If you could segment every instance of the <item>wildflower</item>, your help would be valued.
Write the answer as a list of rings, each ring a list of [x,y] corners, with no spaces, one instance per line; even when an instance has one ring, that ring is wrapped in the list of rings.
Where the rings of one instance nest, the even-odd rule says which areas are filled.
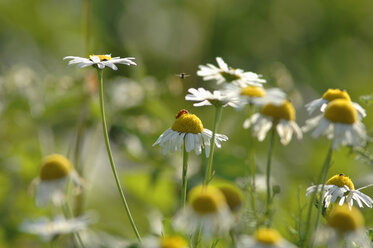
[[[181,151],[181,146],[185,138],[185,143],[186,151],[189,152],[193,150],[198,156],[201,152],[203,146],[208,157],[210,149],[210,141],[212,137],[212,132],[209,130],[204,128],[202,123],[200,119],[195,115],[190,113],[186,110],[182,110],[176,115],[176,119],[171,128],[167,129],[158,139],[153,145],[154,146],[159,144],[162,149],[164,154],[167,154],[168,152]],[[224,135],[220,134],[216,134],[214,142],[219,149],[222,141],[227,141],[228,137]]]
[[[218,185],[217,188],[222,192],[231,211],[232,212],[237,212],[241,209],[243,202],[243,195],[239,188],[236,187],[236,186],[229,184],[221,184],[223,185]]]
[[[90,222],[90,219],[85,216],[72,219],[66,219],[62,216],[58,216],[51,220],[44,217],[34,221],[25,220],[20,226],[20,230],[24,232],[40,236],[43,241],[49,241],[55,238],[56,236],[65,234],[78,232],[85,229]]]
[[[325,192],[323,196],[324,207],[328,208],[331,203],[339,201],[339,205],[343,205],[346,202],[350,208],[353,206],[353,201],[355,200],[360,208],[364,207],[364,204],[372,209],[373,200],[368,196],[364,194],[359,191],[360,189],[355,190],[354,184],[351,179],[343,174],[337,174],[332,177],[325,183],[324,188]],[[317,191],[321,191],[322,185],[315,185],[307,188],[306,192],[306,196],[317,190]]]
[[[290,248],[297,247],[294,245],[282,238],[281,234],[276,230],[271,228],[259,228],[255,233],[253,237],[249,237],[245,236],[240,239],[239,248]]]
[[[65,157],[61,155],[57,154],[53,154],[44,158],[42,162],[40,174],[39,178],[35,180],[37,185],[36,192],[36,196],[35,198],[37,206],[44,206],[51,202],[55,205],[62,205],[65,201],[65,196],[66,184],[70,178],[76,185],[82,185],[82,184],[77,174],[73,169],[73,167],[69,160]]]
[[[224,195],[218,188],[211,186],[197,186],[190,191],[188,195],[188,202],[189,204],[176,215],[173,223],[175,228],[176,229],[191,233],[201,227],[201,232],[205,237],[210,237],[214,234],[224,233],[230,229],[232,222],[232,217]]]
[[[281,105],[276,105],[272,103],[268,103],[261,108],[260,113],[256,113],[252,115],[249,119],[245,120],[244,124],[244,128],[248,128],[252,126],[253,135],[257,137],[259,141],[263,141],[268,131],[273,127],[275,127],[280,138],[280,142],[284,145],[287,145],[290,141],[294,132],[298,139],[302,139],[302,134],[301,130],[295,121],[295,110],[292,104],[288,101],[284,100]]]
[[[135,65],[137,64],[133,61],[136,58],[130,57],[125,58],[115,57],[111,57],[111,54],[106,54],[104,55],[90,55],[89,58],[78,57],[74,56],[68,56],[64,57],[64,60],[70,60],[68,64],[70,65],[77,64],[78,68],[83,68],[89,66],[94,66],[99,69],[104,69],[105,67],[109,67],[114,70],[118,69],[116,65],[114,64]]]
[[[233,95],[226,94],[226,92],[216,90],[211,93],[210,91],[206,90],[203,88],[193,89],[195,88],[191,88],[187,91],[191,94],[186,95],[185,99],[187,100],[194,101],[199,101],[199,103],[196,103],[192,105],[197,107],[206,105],[206,106],[210,105],[223,106],[223,107],[228,105],[232,107],[238,107],[237,103],[239,99],[236,97],[231,96]]]
[[[155,237],[151,237],[144,240],[144,242],[141,247],[146,248],[189,248],[188,242],[182,237],[177,235],[173,235],[171,236]]]
[[[347,92],[348,91],[337,89],[328,89],[323,95],[321,98],[317,99],[314,100],[305,105],[306,108],[310,115],[317,109],[320,109],[322,113],[323,112],[324,112],[327,105],[330,102],[337,99],[344,99],[350,101],[352,100]],[[360,118],[362,118],[366,116],[366,112],[365,111],[358,103],[352,102],[351,102],[353,106],[356,110],[358,113]]]
[[[217,84],[221,84],[225,82],[237,84],[241,86],[252,85],[259,85],[266,82],[264,79],[260,78],[262,76],[252,72],[245,72],[241,69],[234,69],[230,67],[224,62],[222,58],[218,57],[216,58],[219,68],[211,64],[207,64],[207,66],[201,65],[199,66],[199,70],[197,71],[197,75],[203,77],[204,81],[211,80],[216,80]]]
[[[315,240],[316,245],[327,245],[327,247],[335,248],[340,247],[342,241],[344,243],[345,247],[350,248],[355,247],[366,248],[370,248],[371,244],[365,232],[364,227],[364,219],[362,215],[359,210],[354,207],[350,208],[349,206],[345,205],[341,206],[337,205],[331,209],[330,213],[326,217],[328,226],[320,229],[316,231]]]
[[[332,148],[335,149],[341,145],[345,146],[349,145],[354,146],[360,146],[365,143],[366,135],[365,127],[358,118],[358,114],[351,101],[344,99],[337,99],[330,102],[325,109],[324,113],[311,119],[306,121],[306,125],[302,128],[304,132],[314,129],[312,136],[316,138],[321,135],[326,135],[328,139],[332,139]]]

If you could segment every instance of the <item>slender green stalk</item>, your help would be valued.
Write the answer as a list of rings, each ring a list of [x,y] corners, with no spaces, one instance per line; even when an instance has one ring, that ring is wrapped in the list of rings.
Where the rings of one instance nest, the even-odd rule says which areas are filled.
[[[204,183],[204,185],[208,185],[211,179],[212,166],[214,150],[215,146],[215,139],[217,128],[221,118],[222,112],[222,106],[217,106],[219,105],[215,106],[215,115],[212,133],[212,136],[210,146],[210,150],[208,164],[206,168],[205,178]]]
[[[202,223],[201,223],[195,233],[194,236],[193,244],[193,248],[198,248],[199,245],[201,240],[201,239]]]
[[[235,234],[232,228],[229,232],[231,238],[232,244],[233,245],[230,247],[235,248],[237,247],[237,243]]]
[[[182,180],[182,195],[181,199],[182,203],[182,207],[185,207],[186,200],[187,184],[187,178],[188,160],[188,153],[186,150],[185,142],[185,138],[184,137],[183,154],[183,163]]]
[[[129,208],[125,197],[121,186],[112,154],[110,146],[105,115],[104,105],[103,86],[103,70],[97,69],[98,70],[99,82],[99,93],[100,109],[102,121],[103,130],[106,147],[112,171],[116,184],[119,193],[124,207],[127,215],[129,219],[134,232],[135,232],[137,238],[140,243],[141,243],[141,238],[134,221],[133,219]]]
[[[67,219],[73,218],[73,214],[68,204],[69,203],[64,203],[66,204],[62,205],[62,209],[65,217]],[[74,234],[73,232],[74,242],[74,243],[78,243],[81,248],[85,248],[85,246],[83,240],[82,240],[80,235],[79,232],[75,232]]]
[[[266,205],[266,214],[268,219],[269,219],[270,211],[271,200],[272,198],[270,180],[271,163],[272,157],[272,153],[274,144],[275,130],[276,130],[275,127],[272,127],[270,136],[270,140],[267,158],[266,175],[267,194]]]
[[[305,243],[309,242],[309,235],[311,227],[311,222],[313,206],[315,200],[318,192],[317,188],[311,195],[311,199],[309,203],[307,214],[307,217],[305,227],[305,231],[303,235],[301,235],[300,243],[300,247],[304,247]],[[316,185],[320,185],[320,184],[325,182],[327,173],[330,166],[330,164],[332,156],[333,149],[331,144],[328,152],[321,171],[317,179],[316,184]],[[320,199],[319,204],[320,214],[323,205],[322,198],[322,192],[324,188],[324,186],[322,186],[320,194]],[[318,222],[318,218],[317,216],[317,220]]]

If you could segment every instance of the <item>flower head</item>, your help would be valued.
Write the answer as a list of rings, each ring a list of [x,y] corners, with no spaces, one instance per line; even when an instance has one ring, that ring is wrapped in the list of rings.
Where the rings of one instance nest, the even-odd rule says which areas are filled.
[[[106,54],[104,55],[90,55],[89,58],[78,57],[74,56],[68,56],[64,57],[64,60],[70,60],[68,64],[71,65],[77,64],[78,68],[83,68],[89,66],[94,66],[98,68],[99,69],[104,69],[105,67],[109,67],[114,70],[118,69],[116,65],[114,64],[135,65],[137,64],[133,61],[136,58],[130,57],[125,58],[115,57],[111,57],[111,54]]]
[[[193,89],[195,88],[191,88],[187,91],[191,94],[186,95],[185,99],[188,100],[193,101],[197,101],[200,103],[196,103],[192,105],[197,107],[207,105],[225,106],[238,107],[237,103],[238,103],[239,99],[225,91],[220,91],[216,90],[212,92],[208,91],[203,88]]]
[[[231,211],[232,212],[236,212],[240,210],[242,206],[243,202],[243,195],[240,189],[237,187],[233,185],[229,184],[221,184],[223,185],[218,185],[217,188],[222,192]]]
[[[39,179],[37,179],[36,198],[35,196],[36,205],[40,206],[44,206],[51,202],[56,205],[60,205],[64,203],[65,199],[65,192],[66,184],[70,178],[76,184],[81,184],[79,177],[73,169],[71,162],[65,157],[61,155],[57,154],[53,154],[44,158],[42,162]]]
[[[187,153],[194,150],[197,155],[199,155],[204,147],[205,151],[207,157],[210,150],[210,141],[212,137],[212,132],[209,130],[204,128],[202,123],[200,119],[195,115],[190,113],[186,110],[182,110],[176,115],[176,119],[171,128],[167,129],[157,140],[153,145],[154,146],[159,144],[162,149],[164,154],[167,154],[169,150],[170,152],[181,151],[181,147],[184,142]],[[227,136],[220,134],[216,134],[214,143],[219,149],[221,146],[221,142],[228,140]]]
[[[331,101],[326,107],[324,113],[311,119],[306,121],[306,125],[303,127],[303,131],[306,132],[313,129],[312,136],[316,138],[321,135],[326,135],[328,139],[333,140],[333,149],[337,148],[341,145],[361,146],[365,143],[366,135],[365,126],[363,125],[358,117],[358,114],[351,101],[342,98]]]
[[[277,230],[270,228],[260,228],[254,233],[253,237],[245,237],[245,236],[240,239],[240,245],[242,245],[238,247],[253,248],[291,248],[295,247],[295,246],[284,239],[283,239],[281,235]]]
[[[283,145],[287,145],[290,141],[294,132],[298,139],[302,139],[302,133],[295,121],[295,110],[293,106],[289,101],[286,100],[280,105],[269,103],[265,105],[261,108],[260,113],[255,114],[244,122],[244,128],[248,128],[252,126],[253,135],[257,137],[259,141],[263,141],[268,131],[273,127],[275,127],[279,136],[280,136],[280,140]]]
[[[194,231],[201,226],[202,234],[208,237],[214,234],[222,233],[228,230],[232,223],[232,218],[224,194],[216,187],[210,185],[208,186],[197,186],[190,191],[188,195],[188,205],[175,216],[174,223],[175,228],[190,233]]]
[[[40,236],[44,241],[48,241],[52,240],[55,236],[71,233],[78,232],[85,229],[91,220],[85,216],[72,219],[66,219],[62,216],[58,216],[51,220],[47,218],[41,218],[36,221],[30,221],[28,220],[23,222],[20,226],[20,230],[24,232]]]
[[[222,58],[218,57],[216,58],[219,68],[211,64],[207,64],[207,66],[201,65],[199,66],[199,70],[197,71],[197,75],[203,77],[204,81],[211,80],[216,80],[217,84],[221,84],[225,82],[232,83],[243,86],[250,85],[259,85],[266,82],[265,80],[260,78],[262,76],[252,72],[245,72],[241,69],[234,69],[230,67],[224,62]]]
[[[343,174],[337,174],[330,178],[324,185],[314,185],[307,188],[306,197],[310,194],[315,191],[321,191],[322,186],[323,186],[325,191],[323,196],[324,208],[328,208],[331,203],[339,201],[339,205],[343,205],[346,202],[349,207],[352,208],[354,200],[356,201],[359,207],[364,207],[364,205],[368,206],[368,207],[372,208],[373,204],[373,200],[368,196],[359,191],[359,189],[355,190],[355,187],[351,179]]]
[[[327,105],[330,102],[337,99],[343,99],[351,102],[351,103],[358,113],[360,118],[366,117],[366,113],[364,109],[358,104],[354,102],[352,102],[350,97],[346,90],[334,89],[329,89],[323,94],[322,98],[316,99],[312,101],[305,105],[306,108],[310,115],[317,109],[319,109],[323,112],[324,112]]]
[[[147,248],[189,248],[188,242],[182,237],[177,235],[173,235],[171,236],[163,236],[159,238],[155,237],[152,237],[145,239],[143,245],[140,247]]]

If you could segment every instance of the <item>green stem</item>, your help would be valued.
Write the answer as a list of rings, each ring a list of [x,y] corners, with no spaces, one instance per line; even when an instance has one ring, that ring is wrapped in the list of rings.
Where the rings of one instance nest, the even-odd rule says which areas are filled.
[[[235,248],[237,247],[237,243],[235,234],[232,228],[229,232],[231,238],[232,244],[233,245],[230,247]]]
[[[222,112],[222,106],[215,106],[215,115],[212,133],[212,136],[210,144],[210,150],[208,164],[205,175],[204,185],[208,185],[211,179],[212,166],[214,150],[215,146],[215,141],[216,131],[221,118]]]
[[[308,207],[306,223],[305,227],[305,231],[300,240],[300,247],[303,247],[305,243],[309,242],[309,235],[311,224],[312,213],[314,201],[315,201],[318,191],[317,189],[312,193],[310,202]],[[325,161],[324,161],[322,169],[317,179],[316,184],[316,185],[320,185],[321,183],[325,183],[328,170],[329,170],[331,158],[332,158],[332,151],[333,153],[332,145],[330,145]],[[318,217],[321,212],[321,210],[323,206],[322,198],[324,186],[324,184],[321,189],[320,196],[319,206],[319,210],[315,224],[318,222]]]
[[[188,159],[188,153],[186,150],[185,142],[185,138],[184,136],[183,154],[183,163],[182,180],[182,195],[181,199],[182,203],[182,207],[185,207],[186,200],[187,184],[187,177]]]
[[[67,219],[73,218],[73,214],[68,204],[69,203],[64,203],[66,204],[62,205],[62,209],[65,217]],[[85,248],[85,246],[83,240],[82,240],[80,235],[79,232],[75,232],[74,234],[73,232],[74,242],[77,243],[78,243],[81,248]]]
[[[266,180],[267,190],[266,209],[266,214],[268,219],[269,219],[270,213],[271,197],[272,199],[271,192],[270,178],[271,164],[272,154],[273,150],[275,133],[275,127],[272,127],[270,136],[270,140],[267,158],[266,173]]]
[[[132,228],[135,233],[138,240],[141,244],[141,238],[134,221],[133,219],[129,208],[125,197],[122,189],[113,158],[110,146],[105,115],[104,105],[103,86],[103,70],[97,69],[98,70],[99,82],[99,93],[100,109],[102,121],[103,130],[106,147],[112,171],[116,184],[119,193],[124,207],[127,215],[130,221]]]

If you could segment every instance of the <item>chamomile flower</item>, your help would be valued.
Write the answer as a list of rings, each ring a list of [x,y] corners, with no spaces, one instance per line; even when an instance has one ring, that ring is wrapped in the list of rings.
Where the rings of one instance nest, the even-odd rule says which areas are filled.
[[[237,103],[238,103],[239,99],[231,94],[227,94],[227,92],[223,91],[216,90],[212,92],[208,91],[203,88],[193,89],[195,88],[191,88],[187,91],[191,94],[186,94],[185,100],[195,101],[199,102],[192,105],[197,107],[202,106],[207,106],[211,105],[224,106],[238,107]]]
[[[104,69],[105,67],[109,67],[114,70],[118,69],[116,65],[114,64],[135,65],[137,64],[133,61],[136,58],[130,57],[125,58],[115,57],[111,57],[111,54],[106,54],[104,55],[90,55],[89,58],[78,57],[74,56],[68,56],[64,57],[64,60],[70,60],[68,64],[71,65],[77,64],[78,68],[83,68],[89,66],[94,66],[98,68],[99,69]]]
[[[70,179],[77,185],[82,185],[81,181],[78,176],[76,172],[75,172],[71,163],[67,158],[61,155],[57,154],[53,154],[44,158],[42,162],[39,178],[36,179],[36,194],[35,198],[37,206],[44,206],[49,203],[53,203],[55,205],[62,205],[65,201],[65,195],[66,185]]]
[[[224,195],[218,188],[209,185],[207,186],[197,186],[190,191],[188,196],[188,205],[177,213],[173,222],[175,229],[182,231],[189,234],[194,233],[200,226],[202,235],[206,237],[210,237],[215,234],[221,234],[229,230],[232,224],[232,217]]]
[[[212,131],[204,128],[202,123],[200,119],[195,115],[190,113],[186,110],[182,110],[176,115],[176,119],[171,128],[167,129],[157,140],[152,146],[159,145],[165,155],[166,154],[170,151],[170,152],[181,151],[181,147],[185,138],[185,147],[187,152],[194,151],[197,155],[201,154],[202,148],[203,146],[205,150],[206,156],[208,156],[210,151],[210,141],[212,137]],[[214,143],[219,149],[221,146],[221,141],[227,141],[228,137],[222,134],[216,134]]]
[[[281,234],[276,230],[271,228],[259,228],[252,237],[244,236],[240,238],[239,243],[237,247],[240,248],[294,248],[297,247],[286,240],[282,238]]]
[[[317,99],[314,100],[305,105],[306,108],[310,115],[317,109],[320,109],[321,112],[324,112],[327,105],[330,102],[337,99],[344,99],[350,101],[352,100],[347,92],[348,91],[337,89],[328,89],[323,95],[321,98]],[[366,112],[358,103],[352,102],[351,102],[353,106],[356,110],[358,113],[360,118],[362,118],[366,116]]]
[[[351,101],[344,99],[337,99],[330,102],[325,109],[324,113],[306,121],[306,125],[302,128],[304,132],[314,130],[311,135],[315,138],[319,137],[321,135],[326,135],[328,139],[332,139],[332,148],[337,149],[340,145],[347,146],[362,146],[365,142],[367,135],[366,136],[365,126],[363,125],[358,117],[358,113]]]
[[[232,213],[237,212],[241,209],[243,202],[243,195],[240,189],[237,187],[231,184],[223,183],[225,184],[218,185],[216,186],[223,194],[226,200],[226,202],[229,208]]]
[[[315,234],[314,240],[317,245],[325,245],[331,248],[337,248],[341,247],[342,242],[346,248],[360,247],[361,248],[368,248],[372,247],[371,242],[367,236],[364,229],[364,219],[362,215],[358,209],[354,207],[351,208],[346,205],[341,205],[343,206],[335,205],[331,210],[326,216],[328,227],[324,227],[319,229]]]
[[[344,176],[344,174],[337,174],[332,177],[325,183],[324,188],[325,191],[323,197],[324,207],[328,208],[330,204],[338,201],[339,205],[343,205],[345,202],[350,208],[353,206],[354,200],[357,202],[358,206],[362,208],[365,205],[372,208],[373,204],[373,200],[368,196],[360,192],[358,188],[356,191],[352,180],[348,177]],[[306,196],[317,190],[317,191],[321,191],[322,185],[315,185],[307,188],[306,192]]]
[[[56,237],[56,236],[61,235],[78,232],[85,229],[91,221],[85,216],[80,217],[72,219],[66,219],[62,216],[58,216],[51,220],[44,217],[34,221],[27,220],[21,223],[20,228],[21,231],[27,233],[37,235],[44,241],[49,241]]]
[[[188,242],[182,237],[177,235],[171,235],[173,236],[153,237],[146,238],[141,246],[143,248],[189,248]]]
[[[221,84],[225,82],[229,83],[233,83],[241,86],[254,85],[259,85],[266,82],[263,78],[262,80],[261,75],[251,72],[245,72],[241,69],[234,69],[230,67],[224,62],[222,58],[218,57],[216,58],[219,68],[211,64],[207,64],[207,66],[203,65],[199,65],[199,70],[197,71],[197,75],[203,77],[204,81],[211,80],[216,80],[217,84]]]
[[[261,108],[260,113],[256,113],[252,115],[249,119],[245,120],[244,124],[244,128],[248,128],[252,125],[252,131],[253,135],[257,137],[259,141],[263,141],[268,131],[272,128],[276,128],[278,134],[280,138],[280,142],[284,145],[287,145],[291,140],[293,133],[295,134],[298,139],[302,139],[302,132],[298,125],[296,124],[295,119],[295,110],[292,104],[288,101],[284,100],[281,105],[277,105],[272,103],[268,103]]]
[[[286,98],[286,94],[282,90],[278,88],[272,88],[266,89],[261,86],[257,86],[249,85],[244,87],[240,87],[233,85],[227,85],[225,91],[228,92],[227,94],[231,95],[231,98],[238,98],[238,107],[240,108],[247,104],[252,104],[258,106],[262,106],[268,103],[271,103],[277,105],[281,105]]]

